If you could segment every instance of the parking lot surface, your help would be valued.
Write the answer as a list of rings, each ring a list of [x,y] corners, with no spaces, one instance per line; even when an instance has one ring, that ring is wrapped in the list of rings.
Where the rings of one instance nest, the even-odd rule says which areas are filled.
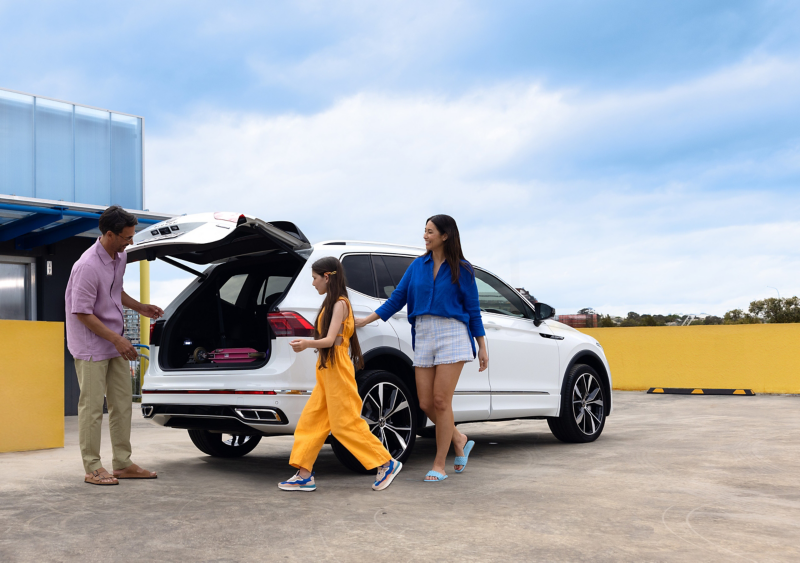
[[[534,420],[470,424],[459,427],[477,443],[465,472],[440,483],[422,483],[436,449],[433,439],[418,439],[414,454],[392,486],[382,493],[370,490],[370,477],[355,475],[340,465],[327,445],[317,463],[317,492],[280,492],[275,484],[293,474],[287,463],[292,437],[265,438],[249,456],[232,460],[207,457],[193,446],[185,431],[154,427],[134,411],[134,462],[160,473],[156,481],[122,481],[118,487],[84,485],[77,439],[77,418],[68,416],[65,449],[0,455],[0,561],[399,561],[790,561],[800,559],[800,396],[660,396],[634,392],[615,392],[615,410],[598,442],[584,445],[564,445],[553,438],[545,421]],[[111,457],[107,429],[104,425],[103,456],[109,471]]]

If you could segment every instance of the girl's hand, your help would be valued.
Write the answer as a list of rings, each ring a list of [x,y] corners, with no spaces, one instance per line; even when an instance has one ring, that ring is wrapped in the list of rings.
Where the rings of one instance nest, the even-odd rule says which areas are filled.
[[[488,353],[485,348],[480,348],[478,352],[478,357],[480,365],[479,372],[485,371],[488,366]]]
[[[308,348],[309,346],[309,341],[304,339],[298,339],[290,342],[290,345],[294,351],[294,352],[298,353]]]

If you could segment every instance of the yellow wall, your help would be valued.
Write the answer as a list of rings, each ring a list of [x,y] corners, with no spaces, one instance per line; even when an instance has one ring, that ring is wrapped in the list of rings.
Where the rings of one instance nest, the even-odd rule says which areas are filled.
[[[751,389],[757,393],[800,393],[800,324],[760,324],[756,325],[707,325],[680,327],[626,327],[583,329],[581,331],[597,339],[604,348],[611,370],[614,388],[624,390],[641,390],[653,387]]]
[[[64,447],[64,323],[0,320],[0,452],[19,451]]]

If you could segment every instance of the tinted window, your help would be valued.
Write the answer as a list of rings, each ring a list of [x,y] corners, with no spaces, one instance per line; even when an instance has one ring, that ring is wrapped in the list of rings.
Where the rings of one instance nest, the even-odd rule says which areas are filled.
[[[476,281],[478,289],[480,305],[481,310],[487,312],[527,318],[530,316],[529,308],[525,306],[521,298],[503,283],[501,281],[487,273],[476,269]]]
[[[270,276],[263,283],[258,296],[258,304],[272,303],[275,299],[285,291],[291,281],[292,278],[288,276]]]
[[[384,262],[395,283],[395,286],[398,285],[403,276],[415,258],[402,256],[383,256]]]
[[[349,288],[372,297],[377,296],[371,262],[369,255],[351,255],[343,258],[342,263],[344,267]]]
[[[219,293],[221,299],[235,306],[243,286],[249,274],[240,274],[230,277],[220,288]]]
[[[410,257],[383,255],[373,255],[373,262],[377,281],[378,297],[384,299],[388,299],[415,258]]]
[[[388,299],[394,290],[396,285],[389,272],[385,264],[382,256],[372,255],[373,263],[375,270],[377,285],[377,294],[380,299]]]

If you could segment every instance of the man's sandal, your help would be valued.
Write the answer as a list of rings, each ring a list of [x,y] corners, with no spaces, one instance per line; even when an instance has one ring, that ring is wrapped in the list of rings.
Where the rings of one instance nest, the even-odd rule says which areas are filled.
[[[114,470],[114,476],[118,479],[157,479],[157,473],[146,470],[135,464],[131,464],[131,465],[121,470]]]
[[[96,485],[104,486],[115,485],[119,485],[118,480],[106,471],[104,469],[101,474],[100,470],[96,470],[85,476],[85,483]]]
[[[470,453],[472,449],[475,444],[474,441],[469,440],[465,445],[463,449],[465,455],[461,456],[456,456],[454,462],[454,469],[456,473],[460,473],[464,471],[466,467]],[[461,465],[461,469],[457,469],[455,468]]]

